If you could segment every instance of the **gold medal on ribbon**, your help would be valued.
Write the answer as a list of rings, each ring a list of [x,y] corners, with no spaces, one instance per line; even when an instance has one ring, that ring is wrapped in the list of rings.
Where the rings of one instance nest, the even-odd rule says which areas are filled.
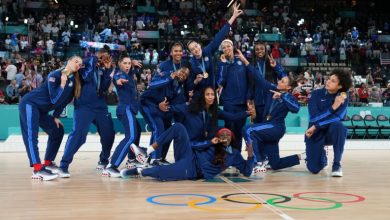
[[[203,73],[203,78],[208,78],[209,74],[206,72]]]
[[[344,99],[348,97],[347,96],[346,92],[342,92],[341,91],[340,96],[344,98]]]
[[[68,76],[70,75],[70,71],[68,69],[64,68],[62,71],[62,74],[66,74],[64,75]]]

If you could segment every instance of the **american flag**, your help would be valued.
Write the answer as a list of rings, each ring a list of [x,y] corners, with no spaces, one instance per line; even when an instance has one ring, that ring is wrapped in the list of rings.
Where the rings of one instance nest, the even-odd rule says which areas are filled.
[[[390,59],[381,59],[381,62],[380,60],[381,65],[390,65]]]
[[[380,61],[381,65],[390,65],[390,54],[388,53],[384,53],[386,54],[381,53],[380,57]]]

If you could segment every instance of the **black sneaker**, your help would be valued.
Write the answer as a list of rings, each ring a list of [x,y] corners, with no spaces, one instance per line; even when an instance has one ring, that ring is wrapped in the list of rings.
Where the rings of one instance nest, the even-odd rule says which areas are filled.
[[[152,159],[149,164],[152,166],[159,166],[168,165],[166,163],[162,162],[162,159]]]
[[[46,168],[44,169],[50,170],[53,174],[57,174],[59,172],[59,168],[56,164],[55,162],[51,162],[51,164],[49,165],[43,166]]]
[[[57,174],[53,174],[50,170],[47,170],[44,166],[41,170],[37,171],[33,171],[33,174],[31,178],[35,180],[40,180],[49,181],[57,178],[58,176]]]
[[[141,176],[140,172],[141,170],[141,168],[135,168],[131,169],[122,169],[120,172],[120,176],[125,179],[126,178],[128,178],[134,176],[134,177],[137,176]]]
[[[165,159],[160,159],[161,164],[164,165],[170,165],[171,163],[164,158]]]
[[[70,174],[68,170],[66,168],[66,170],[63,168],[59,168],[58,171],[58,176],[62,178],[69,178],[70,176]]]

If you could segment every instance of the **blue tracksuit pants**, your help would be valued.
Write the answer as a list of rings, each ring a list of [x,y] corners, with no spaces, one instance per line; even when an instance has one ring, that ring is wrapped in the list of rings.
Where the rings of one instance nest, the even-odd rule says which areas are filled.
[[[35,105],[22,102],[19,106],[20,116],[20,123],[23,139],[30,162],[30,166],[41,163],[39,155],[38,146],[38,138],[39,126],[48,134],[48,140],[45,157],[44,159],[47,160],[54,161],[60,147],[64,134],[64,130],[62,126],[58,128],[54,121],[54,117],[45,112],[40,112]]]
[[[177,180],[196,179],[197,177],[195,158],[195,155],[191,149],[190,140],[185,128],[182,124],[176,123],[169,128],[164,132],[163,132],[157,140],[159,147],[165,145],[163,144],[169,143],[173,140],[174,153],[175,163],[168,165],[158,166],[142,170],[142,176],[148,176],[156,178],[160,180],[165,180],[170,181]]]
[[[91,123],[95,124],[95,125],[100,136],[100,141],[102,145],[102,151],[100,155],[100,162],[108,164],[108,159],[110,155],[115,136],[111,114],[107,112],[94,112],[93,110],[85,108],[78,109],[74,109],[74,113],[73,129],[69,136],[65,148],[64,154],[61,161],[60,167],[67,171],[69,165],[72,161],[75,154],[81,146],[85,143],[86,139]]]
[[[347,130],[345,126],[340,121],[331,123],[327,128],[319,130],[309,138],[305,138],[306,146],[306,150],[307,158],[306,158],[308,170],[313,173],[317,173],[323,169],[328,163],[326,153],[324,149],[324,145],[333,145],[334,155],[333,167],[331,168],[334,170],[339,168],[343,153],[344,149],[345,142],[347,135]]]
[[[254,121],[254,123],[260,123],[264,121],[263,115],[265,107],[264,105],[256,105],[255,107],[256,113],[256,117]]]
[[[141,113],[143,116],[146,122],[150,127],[152,131],[152,135],[151,137],[150,144],[154,143],[160,136],[164,131],[170,127],[171,127],[172,119],[171,114],[167,113],[166,117],[162,117],[159,115],[152,114],[152,110],[155,111],[159,111],[155,109],[151,109],[151,108],[155,108],[146,105],[142,105],[140,109]],[[165,158],[166,155],[169,149],[170,143],[170,142],[167,143],[159,147],[151,156],[152,159],[156,159]]]
[[[241,148],[242,146],[242,129],[246,123],[246,118],[242,119],[233,121],[229,120],[225,120],[225,127],[231,130],[234,134],[236,138],[238,146]],[[223,108],[224,111],[232,113],[242,112],[247,110],[247,108],[246,104],[240,105],[233,105],[228,103],[224,103]]]
[[[249,144],[253,144],[253,148],[255,156],[257,161],[261,161],[265,159],[264,156],[268,156],[269,164],[273,170],[277,170],[297,165],[300,163],[297,155],[293,155],[282,158],[280,158],[279,149],[279,141],[283,136],[285,132],[285,128],[284,125],[268,123],[263,123],[247,125],[243,129],[243,134],[245,141]]]
[[[118,114],[117,116],[123,126],[125,134],[125,137],[124,137],[116,148],[112,156],[111,160],[111,164],[115,166],[115,167],[119,167],[119,166],[126,156],[128,153],[129,155],[129,159],[134,159],[135,157],[134,153],[130,150],[130,146],[133,142],[134,143],[139,146],[139,143],[141,132],[140,126],[138,120],[137,120],[135,115],[131,112],[129,105],[127,108],[126,106],[125,114]]]

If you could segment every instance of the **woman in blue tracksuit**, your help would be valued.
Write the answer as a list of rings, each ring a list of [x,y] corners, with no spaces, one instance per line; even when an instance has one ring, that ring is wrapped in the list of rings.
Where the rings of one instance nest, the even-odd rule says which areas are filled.
[[[266,80],[272,83],[276,84],[277,80],[280,80],[283,76],[278,73],[274,74],[273,66],[272,68],[269,64],[268,53],[267,54],[266,44],[262,42],[255,42],[255,55],[254,66],[256,71],[255,74],[260,76]],[[254,82],[254,80],[250,80],[250,85],[251,93],[253,96],[253,101],[256,111],[256,113],[259,117],[254,118],[253,123],[259,123],[263,121],[263,116],[265,102],[264,98],[263,89],[257,86]]]
[[[218,119],[226,119],[237,120],[245,118],[251,114],[255,113],[247,111],[235,113],[230,113],[222,110],[218,108],[215,91],[212,87],[206,87],[201,90],[199,99],[193,100],[188,104],[190,105],[185,104],[175,105],[170,105],[166,102],[159,105],[161,111],[168,112],[175,112],[184,115],[184,126],[185,126],[191,142],[191,146],[199,148],[204,147],[211,145],[210,140],[214,137],[216,132],[218,128]]]
[[[211,140],[212,144],[211,146],[199,148],[192,146],[187,132],[184,126],[180,123],[176,123],[162,134],[150,147],[156,149],[160,146],[173,140],[175,163],[164,166],[158,166],[146,169],[138,168],[121,170],[121,175],[123,179],[133,175],[148,176],[156,178],[163,181],[188,180],[194,180],[202,178],[206,179],[210,179],[224,171],[227,167],[232,166],[236,167],[243,175],[250,176],[253,166],[253,153],[251,147],[247,148],[248,154],[248,159],[246,160],[242,157],[241,152],[236,145],[233,133],[228,129],[224,128],[217,132],[217,135]],[[142,148],[132,145],[132,148],[141,162],[146,161],[147,156],[145,152]]]
[[[246,110],[248,101],[250,100],[252,95],[250,92],[248,72],[245,66],[242,61],[236,58],[233,52],[233,42],[230,40],[224,40],[221,44],[221,48],[223,52],[221,60],[218,64],[217,77],[218,90],[224,111],[233,113],[236,112],[241,112]],[[237,141],[239,146],[242,146],[242,140],[241,131],[246,122],[246,119],[239,120],[225,120],[225,127],[229,128],[236,135]]]
[[[55,170],[56,166],[53,162],[58,152],[64,133],[63,125],[58,118],[68,103],[72,101],[74,97],[79,98],[81,85],[78,72],[82,64],[82,58],[75,56],[69,59],[65,67],[54,71],[49,74],[44,84],[38,88],[25,95],[19,105],[20,117],[20,122],[23,139],[30,162],[30,166],[34,167],[32,178],[34,179],[49,180],[54,179],[58,176],[50,171]],[[49,135],[44,164],[42,165],[39,155],[38,148],[38,138],[39,126]],[[54,110],[53,115],[48,115],[51,110]]]
[[[182,59],[184,46],[179,42],[175,42],[171,44],[170,51],[170,59],[167,60],[158,64],[156,71],[153,77],[152,81],[157,81],[164,80],[170,77],[172,72],[177,72],[183,66],[188,67],[187,63]],[[158,115],[163,118],[163,126],[161,126],[159,119],[156,121],[152,118],[155,117],[153,108],[154,106],[153,101],[144,101],[147,99],[150,99],[150,97],[144,99],[141,95],[141,106],[140,111],[143,116],[152,130],[152,136],[150,140],[150,144],[154,142],[154,138],[166,129],[171,126],[172,120],[181,121],[182,119],[180,115],[164,114],[166,115]],[[188,99],[188,92],[185,80],[181,81],[177,81],[174,87],[175,91],[175,99],[171,100],[176,104],[186,103]],[[161,148],[154,154],[151,157],[153,160],[154,165],[169,164],[165,159],[169,148],[169,144],[167,144]],[[147,94],[156,92],[156,89],[151,89],[154,91],[148,91]],[[156,100],[158,99],[152,98],[152,100]],[[164,100],[163,98],[160,102]]]
[[[339,177],[343,176],[341,165],[341,161],[344,149],[345,142],[347,135],[347,130],[342,122],[347,112],[348,101],[349,99],[347,93],[352,84],[351,78],[349,74],[342,70],[335,69],[331,73],[329,79],[327,80],[325,88],[314,90],[311,94],[308,105],[309,115],[310,119],[308,128],[305,134],[306,151],[307,157],[307,167],[309,171],[315,174],[328,166],[327,157],[324,148],[325,145],[333,145],[334,157],[331,176],[335,177]]]
[[[285,75],[284,71],[274,71],[274,68],[270,64],[269,60],[273,60],[272,55],[268,55],[265,43],[261,42],[255,42],[255,55],[254,68],[255,72],[254,75],[261,77],[269,82],[274,83],[278,81],[276,80],[281,80]],[[253,100],[253,105],[255,109],[256,113],[256,117],[252,118],[252,123],[259,123],[263,122],[265,118],[263,117],[265,105],[265,99],[266,95],[264,93],[264,89],[256,85],[254,77],[250,75],[250,88]],[[258,152],[258,148],[256,146],[254,149],[255,158],[263,158],[266,162],[264,154],[259,157],[260,152]],[[262,161],[257,161],[258,166],[255,168],[263,167]],[[254,139],[254,145],[257,146],[256,139]],[[279,70],[280,68],[276,68]],[[252,108],[252,102],[251,105]]]
[[[74,100],[74,118],[72,131],[69,135],[61,162],[59,172],[59,176],[65,178],[71,177],[68,168],[73,159],[74,155],[85,142],[91,123],[95,124],[101,139],[102,150],[98,164],[97,169],[102,169],[108,164],[108,160],[110,155],[115,136],[112,119],[107,106],[104,95],[111,83],[111,78],[110,74],[112,73],[110,52],[109,48],[106,46],[97,52],[97,56],[90,57],[84,60],[85,68],[81,69],[82,86],[80,98]]]
[[[154,77],[147,90],[142,93],[140,102],[142,106],[140,110],[146,121],[152,130],[151,143],[155,142],[155,141],[161,133],[171,126],[173,114],[168,112],[160,112],[159,107],[160,103],[168,102],[174,104],[179,104],[186,103],[182,101],[183,90],[181,86],[189,76],[190,67],[188,63],[183,63],[180,68],[173,72],[169,71],[165,72],[160,72],[158,77]],[[167,164],[165,158],[169,148],[169,143],[156,151],[151,157],[153,165],[162,165]]]
[[[119,102],[116,112],[118,118],[121,122],[123,126],[125,135],[124,139],[119,144],[116,148],[111,158],[109,165],[103,170],[102,175],[113,177],[121,177],[118,168],[126,156],[130,149],[130,145],[134,143],[138,146],[141,132],[140,124],[136,118],[139,106],[138,95],[136,84],[136,80],[134,78],[134,74],[131,70],[131,59],[127,53],[122,53],[118,60],[118,64],[119,68],[116,69],[113,77],[115,86],[118,92]],[[129,156],[130,160],[135,158],[134,154],[131,152]]]
[[[267,81],[259,75],[255,75],[256,72],[253,66],[249,64],[249,63],[239,50],[238,52],[238,56],[248,69],[250,74],[254,77],[256,85],[257,86],[263,89],[265,104],[265,110],[262,116],[264,118],[264,122],[247,125],[243,128],[242,133],[247,145],[248,146],[252,146],[254,138],[257,145],[252,148],[258,148],[258,152],[260,152],[256,157],[257,162],[262,161],[261,155],[268,157],[269,164],[273,170],[276,170],[300,164],[299,160],[304,158],[297,154],[282,158],[280,158],[279,151],[279,141],[284,136],[286,128],[285,121],[288,112],[297,113],[300,107],[296,99],[288,92],[291,88],[292,79],[285,75],[278,83],[276,86]],[[282,67],[279,65],[270,57],[271,67],[272,65],[277,73],[283,71]],[[262,172],[265,168],[256,165],[253,173]],[[263,166],[267,163],[263,163],[261,165]]]
[[[244,12],[241,10],[239,10],[239,5],[234,3],[233,8],[233,15],[229,20],[215,36],[213,40],[205,47],[203,49],[199,43],[194,40],[187,41],[187,47],[190,52],[192,56],[189,60],[191,67],[191,74],[187,82],[187,87],[188,91],[193,91],[193,98],[199,97],[202,89],[208,86],[215,88],[216,84],[214,72],[214,67],[212,58],[219,47],[226,34],[229,32],[232,25],[238,16],[239,16]]]

